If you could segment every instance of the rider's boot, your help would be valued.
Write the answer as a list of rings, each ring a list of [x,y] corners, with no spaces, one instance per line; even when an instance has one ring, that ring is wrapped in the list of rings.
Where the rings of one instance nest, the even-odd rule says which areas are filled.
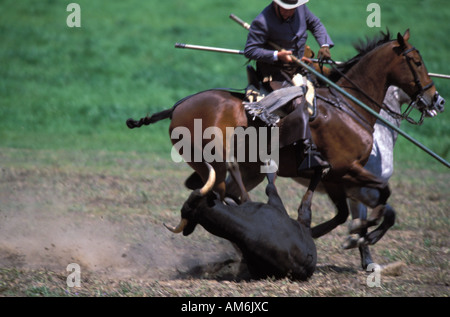
[[[317,149],[317,148],[311,139],[304,139],[302,146],[303,150],[304,158],[298,169],[298,173],[308,170],[319,168],[324,170],[330,168],[330,164],[324,159],[322,155]]]

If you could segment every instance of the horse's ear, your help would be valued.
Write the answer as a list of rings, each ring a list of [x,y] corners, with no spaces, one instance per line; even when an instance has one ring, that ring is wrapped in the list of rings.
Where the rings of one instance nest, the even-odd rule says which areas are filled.
[[[408,41],[410,37],[410,32],[409,27],[405,32],[403,36],[403,39],[406,41]]]
[[[399,33],[397,35],[397,42],[399,43],[400,47],[400,48],[404,48],[406,46],[404,37]]]

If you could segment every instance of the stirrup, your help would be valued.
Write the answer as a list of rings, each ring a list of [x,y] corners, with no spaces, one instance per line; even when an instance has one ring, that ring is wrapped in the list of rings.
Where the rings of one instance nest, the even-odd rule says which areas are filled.
[[[319,155],[313,154],[311,155],[306,155],[299,167],[298,170],[299,173],[307,170],[311,170],[319,168],[324,170],[324,173],[329,172],[326,170],[330,168],[330,164],[326,161],[322,159]]]
[[[322,169],[324,174],[326,174],[329,170],[331,166],[330,165],[321,155],[321,153],[317,151],[315,145],[311,144],[312,145],[307,145],[307,149],[305,151],[305,156],[297,171],[300,173],[303,171],[315,169]]]

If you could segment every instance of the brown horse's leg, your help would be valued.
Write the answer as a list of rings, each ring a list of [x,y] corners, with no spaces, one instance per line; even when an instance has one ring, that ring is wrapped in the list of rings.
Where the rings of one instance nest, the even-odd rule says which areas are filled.
[[[300,206],[298,210],[298,221],[304,225],[309,228],[311,224],[311,207],[313,195],[315,190],[321,179],[322,169],[315,169],[313,176],[310,181],[308,188],[302,199]]]
[[[379,222],[378,221],[383,215],[385,211],[385,206],[387,201],[390,196],[391,192],[390,189],[388,185],[385,185],[387,186],[379,190],[380,193],[377,204],[368,217],[367,222],[368,220],[368,226],[375,225]]]
[[[265,178],[265,174],[260,172],[260,165],[252,163],[253,164],[240,163],[239,166],[241,177],[242,180],[247,192],[252,190],[262,182],[263,182]],[[229,177],[226,182],[226,196],[235,197],[239,197],[241,193],[239,186],[233,177]]]
[[[366,169],[358,163],[354,162],[350,167],[347,174],[342,178],[349,182],[353,186],[360,186],[380,189],[384,189],[387,185],[386,182]]]
[[[365,271],[369,264],[373,263],[373,260],[371,256],[370,250],[368,245],[364,244],[360,244],[358,247],[360,254],[361,262],[361,266]]]
[[[389,204],[385,204],[383,210],[382,214],[383,218],[383,222],[374,230],[368,234],[364,237],[365,241],[369,244],[372,245],[379,241],[384,235],[387,231],[388,229],[394,225],[396,216],[395,215],[395,211]]]
[[[238,186],[240,190],[241,194],[240,196],[241,198],[241,203],[243,203],[247,201],[251,201],[251,200],[245,187],[242,180],[242,176],[240,172],[239,165],[237,162],[227,162],[227,168],[234,181]]]
[[[391,192],[388,184],[383,183],[380,179],[363,168],[355,164],[354,165],[352,171],[355,179],[368,181],[361,186],[375,188],[379,190],[379,196],[374,204],[373,201],[367,202],[361,201],[370,205],[374,208],[367,220],[367,226],[375,225],[384,216],[383,222],[373,231],[363,237],[365,244],[374,244],[381,239],[381,238],[395,222],[395,212],[393,208],[387,204],[387,201],[390,196]]]
[[[335,184],[327,183],[323,182],[326,190],[330,198],[333,202],[337,208],[337,212],[336,216],[329,220],[312,228],[312,237],[317,238],[331,231],[339,225],[345,222],[349,214],[349,210],[347,205],[345,189],[343,188],[342,184]]]
[[[366,220],[367,216],[367,207],[363,204],[358,201],[352,199],[348,199],[348,205],[351,212],[353,221],[351,227],[349,228],[350,234],[357,234],[357,237],[349,236],[342,246],[343,249],[349,249],[358,247],[360,253],[361,265],[364,270],[373,262],[368,244],[366,242],[365,237],[367,234]]]

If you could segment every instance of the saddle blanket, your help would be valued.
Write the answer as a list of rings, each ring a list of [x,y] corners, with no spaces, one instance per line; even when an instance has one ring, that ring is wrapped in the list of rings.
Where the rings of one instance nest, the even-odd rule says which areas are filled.
[[[265,123],[270,126],[275,126],[278,122],[282,116],[287,115],[280,109],[294,99],[304,96],[305,92],[305,86],[293,86],[291,87],[281,88],[272,92],[260,100],[255,102],[244,102],[244,106],[248,113],[252,116],[260,118]]]

